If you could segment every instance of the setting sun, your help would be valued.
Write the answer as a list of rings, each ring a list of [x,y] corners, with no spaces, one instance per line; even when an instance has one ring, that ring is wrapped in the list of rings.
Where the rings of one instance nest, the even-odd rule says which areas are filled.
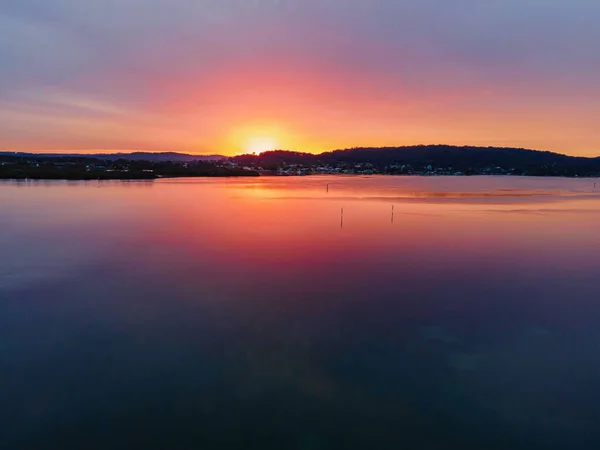
[[[274,138],[266,137],[255,137],[249,139],[247,143],[244,147],[244,150],[248,153],[254,153],[259,154],[268,151],[277,149],[278,144]]]

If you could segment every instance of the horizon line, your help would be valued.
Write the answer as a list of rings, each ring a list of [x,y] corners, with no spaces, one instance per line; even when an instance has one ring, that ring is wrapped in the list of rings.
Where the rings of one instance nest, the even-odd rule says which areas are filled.
[[[268,150],[258,153],[251,153],[247,152],[231,154],[232,155],[216,152],[207,152],[198,153],[179,150],[150,150],[128,149],[113,149],[109,150],[101,149],[54,150],[18,150],[0,149],[0,153],[8,154],[13,153],[18,154],[51,155],[71,155],[76,156],[80,155],[87,156],[110,154],[110,155],[143,153],[154,154],[165,154],[169,153],[182,155],[207,157],[212,156],[217,156],[229,158],[239,156],[259,156],[266,153],[279,151],[286,152],[291,152],[316,155],[338,151],[345,151],[355,149],[385,149],[400,148],[433,147],[440,146],[460,148],[465,147],[488,149],[510,149],[543,152],[547,152],[574,158],[587,158],[591,159],[600,157],[600,154],[593,156],[577,155],[573,155],[546,149],[539,149],[511,146],[456,144],[438,144],[389,145],[379,146],[358,146],[342,148],[338,148],[317,152],[283,148]]]

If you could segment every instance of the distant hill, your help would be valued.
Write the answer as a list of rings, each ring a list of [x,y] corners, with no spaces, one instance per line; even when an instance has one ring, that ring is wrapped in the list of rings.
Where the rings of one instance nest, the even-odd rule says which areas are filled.
[[[148,152],[116,153],[83,154],[67,153],[62,154],[50,153],[42,154],[34,153],[12,152],[0,152],[0,155],[11,156],[41,158],[39,157],[56,158],[64,157],[67,158],[84,158],[97,159],[109,161],[115,161],[119,159],[123,159],[131,161],[139,161],[162,162],[168,161],[179,162],[206,161],[215,161],[227,158],[221,155],[195,155],[172,152],[158,152],[160,153]]]
[[[150,161],[146,159],[147,155],[135,155],[140,159],[124,159],[123,156],[129,157],[129,154],[111,155],[111,160],[98,158],[91,155],[58,155],[54,154],[42,156],[35,154],[0,152],[0,179],[61,180],[151,180],[159,178],[200,177],[222,177],[259,176],[258,171],[237,167],[226,162],[209,160],[177,161],[172,160],[173,155],[167,155],[168,161]]]
[[[600,176],[600,157],[593,158],[569,156],[557,153],[519,148],[436,145],[370,148],[366,147],[343,149],[317,154],[280,150],[265,152],[258,155],[250,154],[232,157],[217,155],[195,155],[172,152],[143,152],[104,154],[47,154],[0,152],[0,159],[27,158],[39,160],[58,161],[95,160],[111,162],[126,160],[133,162],[164,163],[194,163],[228,160],[241,167],[249,166],[264,173],[299,172],[293,168],[304,168],[303,173],[364,173],[368,172],[386,174],[505,174],[543,176]]]
[[[280,150],[254,155],[243,155],[232,158],[239,164],[269,169],[283,165],[291,165],[316,166],[321,165],[338,166],[343,165],[370,164],[384,173],[391,173],[390,167],[407,166],[423,169],[429,166],[448,168],[467,173],[479,173],[486,168],[502,168],[512,173],[529,175],[588,176],[600,173],[600,158],[575,157],[551,152],[516,148],[433,145],[372,148],[354,148],[314,154]]]

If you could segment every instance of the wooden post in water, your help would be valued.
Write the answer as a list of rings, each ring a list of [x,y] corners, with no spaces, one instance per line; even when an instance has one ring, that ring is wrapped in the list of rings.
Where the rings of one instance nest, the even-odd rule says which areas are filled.
[[[392,205],[391,221],[391,223],[394,223],[394,205]]]
[[[329,190],[329,184],[327,184],[326,187],[326,191],[328,194]]]
[[[344,211],[344,210],[343,206],[341,209],[341,215],[340,228],[343,228]]]

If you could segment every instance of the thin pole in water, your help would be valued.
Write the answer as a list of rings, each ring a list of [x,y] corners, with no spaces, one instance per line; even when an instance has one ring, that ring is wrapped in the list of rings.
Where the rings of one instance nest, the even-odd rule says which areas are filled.
[[[329,191],[329,183],[328,185],[327,183],[326,188],[327,194]]]
[[[343,228],[344,211],[344,210],[343,206],[341,209],[341,215],[340,228]]]
[[[394,205],[392,205],[391,221],[391,223],[394,223]]]

